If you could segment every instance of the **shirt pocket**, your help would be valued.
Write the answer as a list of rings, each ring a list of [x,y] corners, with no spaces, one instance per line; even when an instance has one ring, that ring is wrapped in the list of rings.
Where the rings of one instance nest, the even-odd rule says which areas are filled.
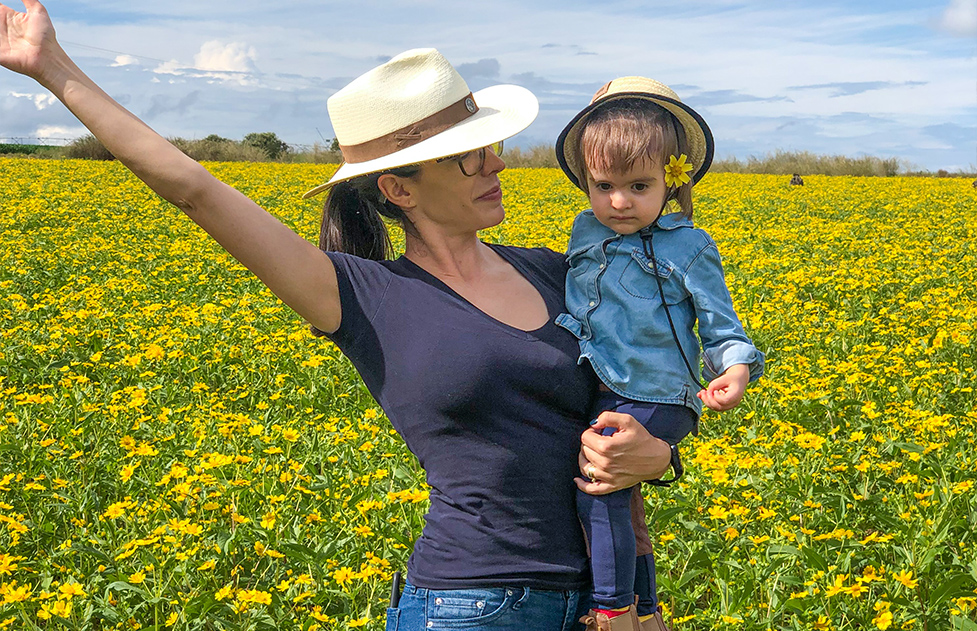
[[[661,301],[658,281],[660,280],[666,304],[673,305],[681,303],[690,296],[681,280],[681,274],[674,265],[666,259],[658,257],[653,268],[650,259],[646,257],[642,251],[635,249],[630,252],[630,259],[622,272],[619,282],[624,290],[629,294],[637,299]]]
[[[478,627],[498,619],[511,609],[517,598],[516,592],[521,590],[501,588],[484,588],[486,589],[428,590],[428,629],[456,629]]]

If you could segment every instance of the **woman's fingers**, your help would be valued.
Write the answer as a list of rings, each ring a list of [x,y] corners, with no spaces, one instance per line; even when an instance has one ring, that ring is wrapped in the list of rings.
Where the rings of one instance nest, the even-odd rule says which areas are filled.
[[[35,76],[40,72],[42,47],[47,43],[54,42],[54,29],[45,9],[38,0],[23,0],[27,12],[18,12],[5,5],[0,5],[0,64],[10,70],[30,76]]]
[[[604,495],[617,490],[610,484],[599,480],[595,482],[581,478],[574,478],[577,488],[581,491],[590,495]]]

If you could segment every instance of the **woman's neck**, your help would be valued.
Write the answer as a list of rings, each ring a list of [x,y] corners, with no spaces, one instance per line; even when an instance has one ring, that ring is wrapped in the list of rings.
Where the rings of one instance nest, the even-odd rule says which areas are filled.
[[[436,239],[429,238],[425,239],[408,235],[406,239],[405,257],[429,273],[443,281],[454,279],[469,281],[475,280],[484,275],[495,258],[494,253],[478,239],[477,234],[473,233],[463,236],[444,237]]]

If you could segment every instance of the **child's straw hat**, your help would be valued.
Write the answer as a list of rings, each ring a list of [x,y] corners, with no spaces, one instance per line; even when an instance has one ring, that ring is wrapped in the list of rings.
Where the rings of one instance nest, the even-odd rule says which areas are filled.
[[[497,85],[472,93],[464,80],[451,64],[435,49],[416,49],[407,51],[355,79],[328,99],[327,105],[334,132],[345,161],[329,181],[305,193],[304,198],[313,196],[340,182],[359,176],[454,155],[487,146],[512,136],[529,126],[538,113],[538,100],[529,90],[516,85]]]
[[[712,133],[703,118],[689,106],[681,102],[677,94],[664,84],[649,78],[634,76],[628,76],[615,79],[606,84],[596,92],[590,104],[575,116],[559,135],[556,147],[557,158],[561,167],[570,180],[577,186],[586,191],[581,184],[587,178],[579,145],[585,121],[596,109],[612,102],[623,99],[644,99],[663,107],[674,115],[683,129],[687,140],[687,160],[693,167],[691,179],[693,185],[705,174],[712,162],[714,151],[714,143]]]

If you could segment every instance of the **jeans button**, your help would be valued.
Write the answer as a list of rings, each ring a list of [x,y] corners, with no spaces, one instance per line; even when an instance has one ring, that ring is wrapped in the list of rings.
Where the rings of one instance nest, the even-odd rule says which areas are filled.
[[[444,604],[442,598],[438,597],[435,599],[435,603],[438,605]]]

